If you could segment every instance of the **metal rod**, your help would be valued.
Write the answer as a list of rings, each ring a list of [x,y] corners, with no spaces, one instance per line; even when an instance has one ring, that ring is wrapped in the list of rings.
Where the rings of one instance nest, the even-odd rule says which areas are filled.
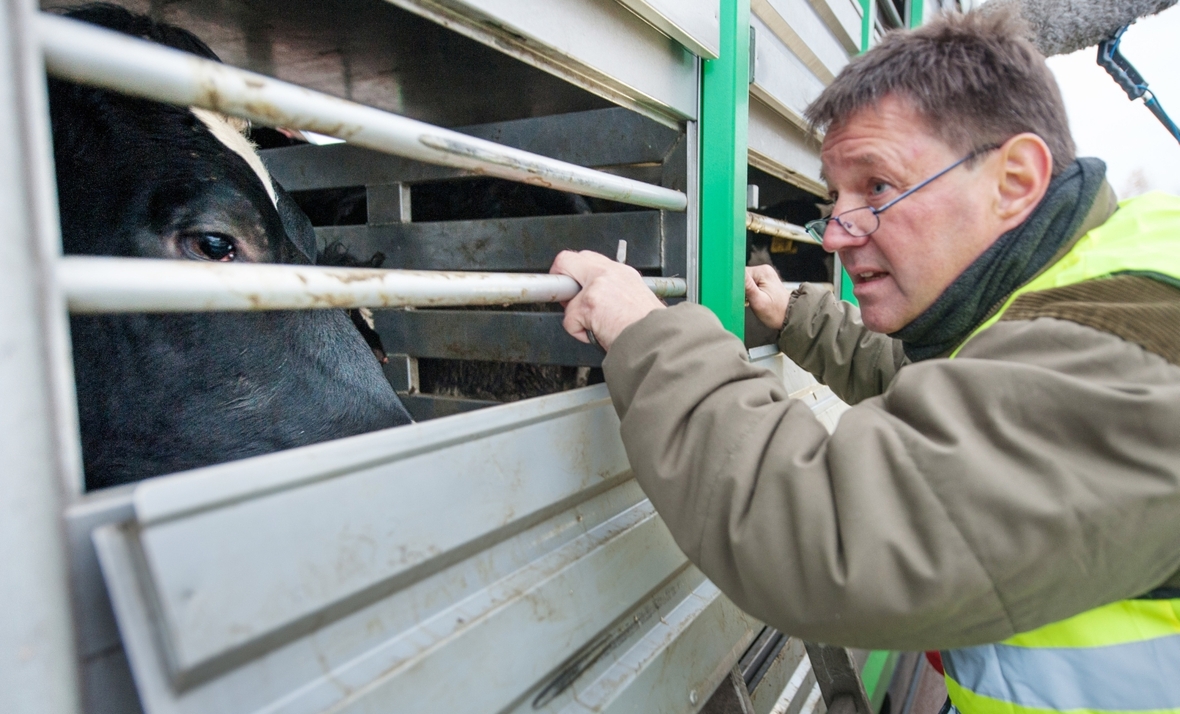
[[[803,227],[784,221],[772,218],[751,212],[747,212],[746,219],[746,226],[748,230],[758,233],[818,245],[822,244],[813,238]]]
[[[686,211],[688,201],[684,193],[514,149],[314,91],[78,21],[43,13],[35,20],[48,71],[54,77],[182,106],[195,106],[246,118],[265,125],[302,129],[337,137],[355,145],[428,163],[464,169],[476,173],[619,202],[672,211]]]
[[[178,260],[69,256],[59,259],[57,274],[71,312],[78,314],[138,312],[199,312],[371,307],[443,307],[473,305],[497,305],[567,301],[581,289],[573,279],[562,275],[365,269],[268,264],[214,263]],[[686,282],[680,278],[645,277],[644,281],[659,297],[680,297],[686,293]]]

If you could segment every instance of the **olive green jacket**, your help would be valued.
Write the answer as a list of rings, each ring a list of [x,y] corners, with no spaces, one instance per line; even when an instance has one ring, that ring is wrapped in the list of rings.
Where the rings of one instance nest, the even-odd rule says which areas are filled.
[[[745,348],[707,309],[689,303],[654,312],[619,335],[603,365],[633,472],[687,556],[741,608],[782,630],[815,641],[862,647],[904,650],[959,647],[994,642],[1112,601],[1144,594],[1180,571],[1180,369],[1176,360],[1077,321],[1043,318],[1000,321],[970,341],[955,360],[935,359],[906,365],[898,342],[865,329],[855,308],[806,285],[794,300],[778,343],[785,353],[852,404],[829,434],[804,403],[790,399],[778,377],[749,363]],[[1162,313],[1180,319],[1180,298]]]

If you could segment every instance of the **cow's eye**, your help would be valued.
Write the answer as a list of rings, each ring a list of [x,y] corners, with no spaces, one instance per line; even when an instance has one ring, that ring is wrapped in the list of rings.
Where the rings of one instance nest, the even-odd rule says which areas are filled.
[[[224,235],[210,233],[186,236],[184,245],[186,252],[196,259],[226,262],[234,260],[236,256],[236,246],[233,239]]]

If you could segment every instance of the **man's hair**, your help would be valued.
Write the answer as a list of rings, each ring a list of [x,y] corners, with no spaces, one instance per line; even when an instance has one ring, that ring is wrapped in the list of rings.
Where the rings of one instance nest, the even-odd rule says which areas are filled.
[[[1018,15],[1006,10],[989,13],[946,14],[915,30],[888,33],[876,47],[851,61],[808,108],[805,115],[815,131],[827,131],[891,94],[906,100],[926,119],[932,132],[951,147],[965,152],[991,144],[998,144],[1021,132],[1038,134],[1049,146],[1054,160],[1053,176],[1060,174],[1075,159],[1075,149],[1059,89],[1043,57],[1026,37],[1029,30]]]

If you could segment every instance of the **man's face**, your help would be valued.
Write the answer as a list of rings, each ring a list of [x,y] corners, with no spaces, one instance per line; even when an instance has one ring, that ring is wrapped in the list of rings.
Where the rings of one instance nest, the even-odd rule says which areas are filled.
[[[824,236],[824,249],[837,253],[850,276],[866,327],[885,334],[899,330],[921,314],[1004,231],[995,210],[997,198],[996,182],[987,165],[994,155],[983,155],[972,165],[959,166],[880,214],[880,227],[868,237],[853,237],[833,222]],[[955,150],[934,135],[909,102],[890,94],[873,106],[861,110],[827,132],[821,153],[824,174],[835,201],[833,215],[868,205],[879,207],[963,157],[968,152]]]

